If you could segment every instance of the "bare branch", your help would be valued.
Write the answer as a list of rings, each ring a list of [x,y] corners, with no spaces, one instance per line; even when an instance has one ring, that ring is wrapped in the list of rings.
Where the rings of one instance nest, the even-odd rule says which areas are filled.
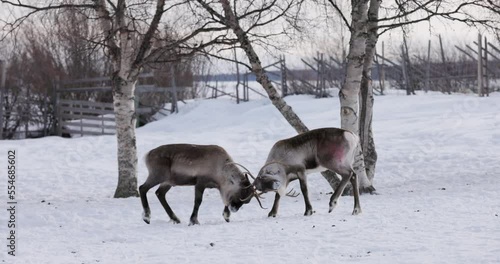
[[[165,0],[157,0],[157,4],[155,14],[148,29],[142,41],[142,43],[136,56],[135,60],[132,65],[132,67],[134,67],[139,68],[140,64],[144,62],[144,58],[149,51],[150,51],[152,43],[152,38],[154,34],[158,28],[159,23],[164,11]]]
[[[337,4],[338,3],[333,2],[333,0],[328,0],[328,1],[337,12],[338,12],[346,26],[348,27],[349,31],[352,31],[352,28],[350,24],[345,16]]]
[[[120,49],[117,44],[113,36],[114,36],[113,22],[110,14],[106,8],[106,2],[103,0],[93,0],[95,3],[95,8],[97,13],[100,18],[101,27],[104,34],[104,42],[109,48],[110,54],[113,59],[118,60],[120,53]]]
[[[50,4],[45,6],[38,6],[26,4],[23,4],[20,0],[16,1],[14,1],[0,0],[0,4],[1,3],[7,4],[11,6],[24,8],[29,9],[35,11],[45,11],[58,9],[77,8],[95,8],[95,5],[91,4],[60,4],[54,5]]]

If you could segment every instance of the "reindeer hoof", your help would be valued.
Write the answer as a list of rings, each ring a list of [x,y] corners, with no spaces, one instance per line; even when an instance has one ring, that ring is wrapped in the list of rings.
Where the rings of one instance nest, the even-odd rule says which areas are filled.
[[[150,215],[147,215],[143,213],[143,219],[145,223],[150,224],[150,217],[151,219]]]
[[[170,222],[174,224],[179,224],[182,222],[177,218],[171,218]]]
[[[198,220],[196,219],[191,219],[189,225],[190,226],[195,225],[199,225],[200,224]]]
[[[224,219],[226,222],[230,222],[230,211],[228,210],[224,210],[223,215]]]
[[[361,208],[355,208],[352,213],[352,215],[357,215],[361,213],[361,211],[362,213]]]
[[[269,211],[268,217],[276,217],[277,213],[272,211],[270,213]]]
[[[309,209],[305,211],[304,216],[309,216],[313,214],[315,212],[311,209]]]
[[[373,194],[377,194],[376,191],[376,190],[373,186],[370,186],[366,187],[361,187],[359,190],[361,194],[366,193]]]
[[[336,206],[337,204],[337,202],[332,202],[334,203],[330,203],[329,208],[329,213],[331,213]]]

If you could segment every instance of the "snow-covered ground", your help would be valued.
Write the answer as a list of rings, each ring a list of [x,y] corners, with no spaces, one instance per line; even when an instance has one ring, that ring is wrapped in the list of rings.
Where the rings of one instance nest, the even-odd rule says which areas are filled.
[[[361,195],[362,214],[352,217],[353,197],[341,197],[338,207],[329,215],[328,206],[330,188],[319,174],[309,175],[310,197],[316,214],[305,218],[303,196],[282,198],[278,217],[272,218],[253,201],[231,216],[231,223],[226,223],[221,215],[223,206],[217,190],[206,191],[199,213],[200,226],[188,226],[194,195],[193,187],[174,187],[166,198],[183,223],[176,225],[171,223],[151,189],[148,195],[152,211],[152,221],[149,226],[141,220],[142,209],[138,198],[111,199],[117,182],[116,141],[114,136],[87,137],[70,139],[54,137],[39,139],[0,142],[0,173],[0,196],[6,202],[6,149],[16,148],[18,161],[17,257],[7,256],[7,215],[5,202],[0,212],[1,263],[347,263],[500,263],[500,94],[496,93],[485,99],[472,95],[444,95],[435,93],[407,96],[394,92],[389,95],[375,98],[374,132],[379,157],[375,182],[378,195]],[[180,112],[138,129],[139,184],[143,183],[148,173],[142,159],[146,151],[163,144],[183,142],[221,145],[239,162],[245,165],[255,174],[263,163],[271,146],[276,140],[296,135],[266,98],[238,105],[232,100],[222,99],[195,101],[183,106]],[[286,99],[310,128],[339,126],[339,98],[315,99],[309,96],[291,96]],[[273,194],[267,194],[264,206],[271,208]],[[297,182],[291,186],[300,191]]]

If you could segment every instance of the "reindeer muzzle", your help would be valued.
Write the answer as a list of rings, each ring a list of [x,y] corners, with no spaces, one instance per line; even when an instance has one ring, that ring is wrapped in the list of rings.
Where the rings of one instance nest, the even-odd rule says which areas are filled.
[[[233,206],[229,206],[229,210],[234,213],[235,213],[240,209],[238,208]]]
[[[278,180],[273,179],[265,177],[259,177],[254,183],[255,188],[259,191],[264,193],[267,192],[271,191],[275,191],[280,188],[281,184]]]

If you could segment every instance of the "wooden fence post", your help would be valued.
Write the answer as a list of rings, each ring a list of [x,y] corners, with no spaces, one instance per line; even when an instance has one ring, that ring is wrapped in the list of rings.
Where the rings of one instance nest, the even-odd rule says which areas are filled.
[[[249,83],[248,78],[249,74],[248,72],[242,77],[244,77],[243,94],[243,101],[248,101],[248,89]]]
[[[60,104],[59,106],[61,93],[60,88],[60,78],[59,76],[55,76],[55,88],[54,86],[56,96],[55,101],[55,106],[57,110],[56,111],[57,129],[56,131],[58,136],[62,137],[62,121],[63,123],[61,107]]]
[[[3,138],[3,134],[4,112],[4,95],[6,80],[6,63],[4,60],[0,60],[0,140],[4,139]]]
[[[430,60],[431,42],[431,41],[429,38],[428,45],[428,49],[426,71],[426,75],[425,90],[426,94],[430,89],[430,68],[431,64]]]
[[[218,80],[216,80],[215,87],[217,89],[214,90],[215,94],[214,93],[214,98],[217,98],[218,96]]]
[[[321,53],[321,85],[320,98],[324,97],[326,92],[326,62],[324,59],[324,53]]]
[[[237,57],[236,48],[235,46],[234,51],[234,56],[236,67],[236,75],[237,83],[235,88],[236,96],[236,101],[238,105],[240,102],[239,93],[240,79],[239,62]]]
[[[484,94],[489,97],[489,82],[488,63],[488,43],[486,35],[484,38],[484,70],[485,78],[484,89]]]
[[[439,40],[441,52],[442,61],[443,65],[443,69],[445,76],[446,87],[448,94],[451,94],[451,83],[449,78],[449,74],[447,68],[446,60],[444,52],[441,35],[439,35]]]
[[[482,46],[482,38],[481,34],[478,34],[478,74],[477,78],[478,86],[478,96],[483,96],[483,65]]]
[[[316,58],[317,65],[316,66],[316,84],[315,91],[314,91],[316,94],[316,98],[319,97],[319,90],[321,78],[320,67],[321,67],[320,60],[320,55],[319,51],[317,51]]]
[[[178,113],[177,100],[177,90],[175,76],[175,65],[172,65],[171,68],[171,73],[172,79],[171,77],[172,91],[172,106],[171,113]],[[217,85],[216,86],[217,88]]]
[[[31,117],[31,113],[30,112],[31,106],[30,101],[31,103],[31,97],[30,88],[28,85],[26,88],[26,95],[27,99],[26,103],[27,107],[26,108],[23,112],[23,116],[25,123],[25,138],[28,138],[29,134],[29,125]]]
[[[380,77],[382,82],[381,83],[381,90],[380,92],[382,96],[384,94],[385,86],[385,52],[384,42],[382,40],[382,56],[381,73],[381,77]]]
[[[402,66],[403,76],[405,83],[406,94],[409,95],[411,95],[409,84],[408,71],[406,63],[405,53],[404,46],[405,45],[401,45],[401,49],[402,55],[401,53],[402,59]]]
[[[406,62],[406,67],[405,65],[408,82],[408,87],[410,94],[411,94],[415,95],[414,80],[412,73],[411,60],[410,62],[409,52],[406,39],[405,37],[403,38],[404,50],[403,48],[404,54],[404,59]]]
[[[58,134],[57,128],[58,112],[58,106],[57,87],[56,80],[54,80],[52,84],[52,96],[51,100],[52,108],[52,127],[50,127],[50,133],[54,134],[54,135]]]
[[[43,110],[44,108],[43,115],[43,129],[42,133],[43,137],[45,137],[49,134],[47,132],[48,128],[47,126],[48,124],[48,111],[47,113],[48,108],[48,104],[45,98],[44,97],[43,106]]]
[[[284,54],[281,59],[281,75],[282,93],[282,97],[284,97],[288,95],[287,77],[286,62]]]

